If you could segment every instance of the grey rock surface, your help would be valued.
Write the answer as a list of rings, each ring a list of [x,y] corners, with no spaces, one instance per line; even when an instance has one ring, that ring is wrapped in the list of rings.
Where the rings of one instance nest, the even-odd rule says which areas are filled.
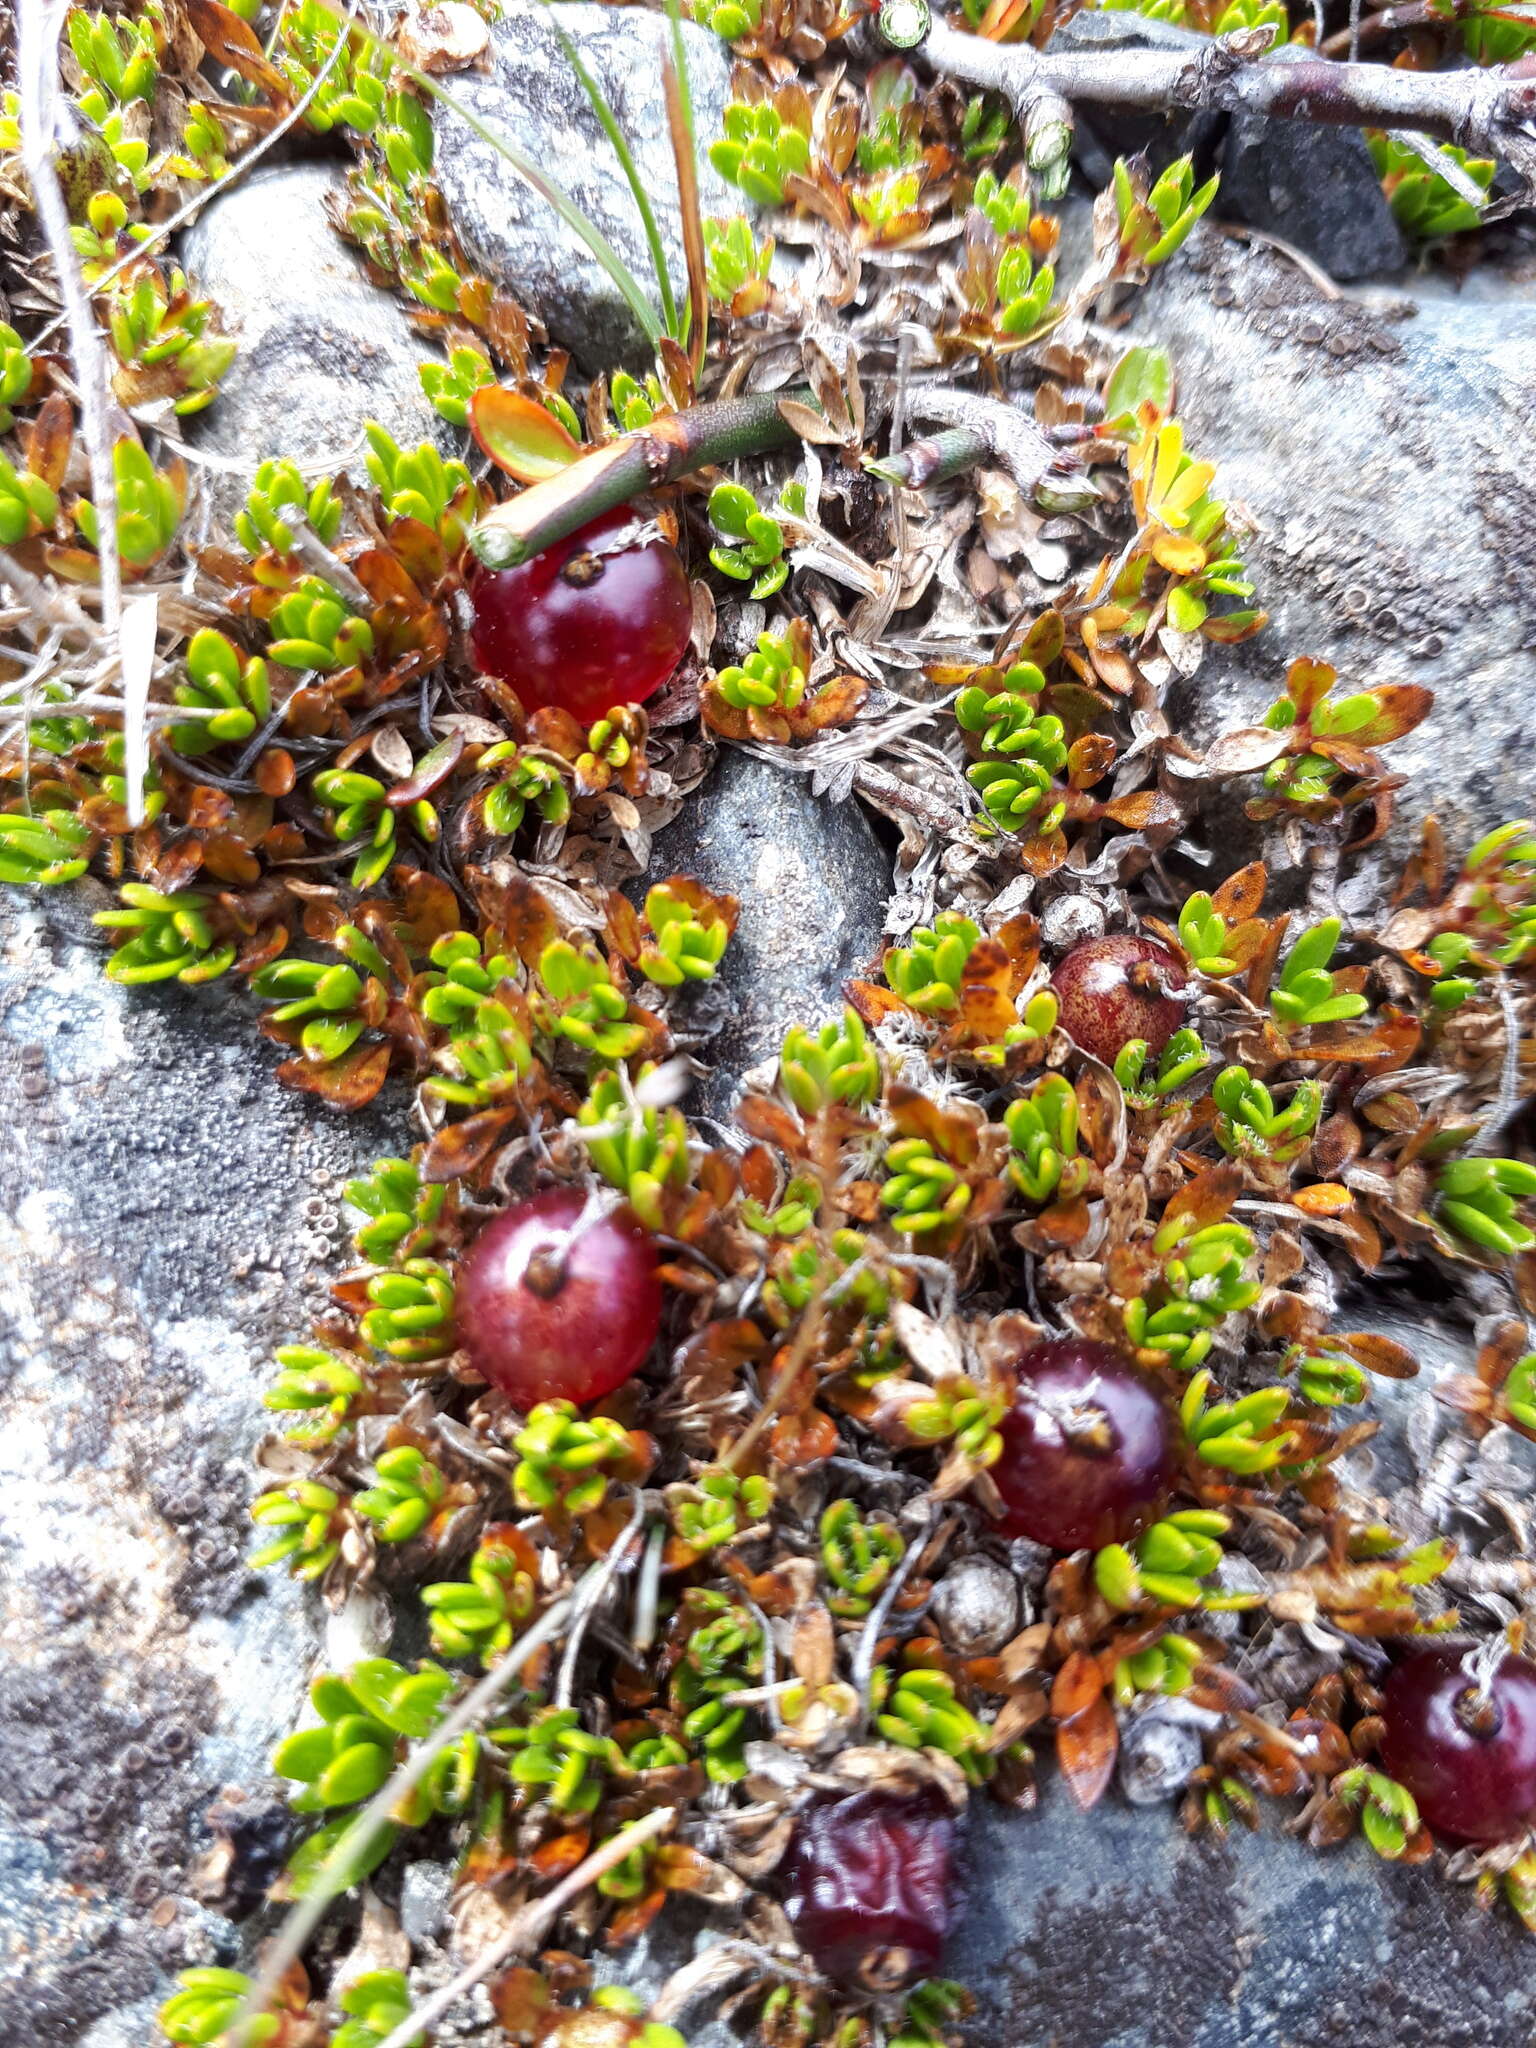
[[[189,1897],[188,1872],[212,1840],[202,1816],[226,1785],[260,1795],[271,1745],[293,1726],[325,1634],[316,1602],[281,1576],[254,1580],[242,1564],[250,1545],[251,1449],[268,1420],[259,1402],[274,1344],[304,1332],[341,1244],[340,1183],[395,1141],[392,1119],[323,1117],[275,1087],[244,1001],[218,989],[123,992],[102,979],[102,938],[87,924],[90,884],[35,904],[8,890],[0,901],[0,1110],[11,1139],[0,1214],[0,1598],[0,2040],[46,2047],[141,2048],[174,1969],[234,1955],[236,1932]],[[262,1826],[244,1844],[259,1859]]]
[[[1277,235],[1310,256],[1337,280],[1346,281],[1399,269],[1407,257],[1406,244],[1386,198],[1363,135],[1358,130],[1292,120],[1270,120],[1239,111],[1231,120],[1222,155],[1222,181],[1217,203],[1222,215]]]
[[[776,1054],[789,1023],[818,1024],[841,1014],[845,979],[870,968],[879,955],[886,902],[891,890],[891,860],[857,799],[836,806],[811,798],[806,778],[732,747],[723,747],[710,778],[675,821],[656,836],[651,880],[682,871],[741,899],[741,918],[718,977],[731,1005],[721,1030],[704,1051],[715,1070],[700,1092],[705,1106],[714,1115],[727,1114],[745,1070]]]
[[[376,419],[405,447],[433,438],[447,449],[454,436],[425,400],[417,367],[437,352],[411,330],[403,301],[370,283],[358,255],[332,228],[325,210],[326,195],[341,188],[341,169],[326,163],[292,163],[259,172],[214,200],[181,239],[180,258],[202,292],[216,301],[240,350],[214,404],[188,422],[190,440],[211,459],[202,473],[210,500],[224,518],[243,501],[254,468],[268,456],[290,457],[317,475],[346,468],[363,480],[363,422]]]
[[[655,302],[654,273],[638,210],[621,166],[555,33],[556,22],[569,35],[612,106],[660,225],[674,288],[683,296],[685,271],[662,78],[662,49],[670,31],[660,11],[509,0],[493,33],[488,69],[458,75],[454,93],[478,118],[544,169],[597,225]],[[631,311],[590,250],[487,143],[449,109],[434,109],[437,178],[464,246],[591,371],[646,367],[647,348]],[[704,146],[720,134],[731,68],[727,47],[712,32],[690,23],[682,31],[700,153],[701,206],[705,214],[743,211],[743,196],[723,184],[703,156]]]
[[[1282,257],[1199,229],[1183,255],[1156,278],[1136,315],[1135,338],[1167,346],[1179,376],[1180,410],[1192,448],[1218,462],[1217,491],[1258,523],[1245,555],[1271,626],[1234,650],[1214,650],[1171,707],[1176,726],[1200,739],[1257,720],[1276,695],[1288,661],[1303,653],[1331,660],[1351,688],[1392,680],[1426,684],[1438,693],[1432,717],[1388,753],[1389,764],[1414,778],[1400,799],[1400,816],[1411,821],[1433,807],[1456,845],[1529,808],[1536,716],[1531,650],[1536,638],[1531,529],[1521,510],[1536,463],[1536,415],[1530,403],[1530,365],[1536,341],[1536,299],[1525,280],[1494,275],[1460,298],[1433,286],[1364,303],[1348,296],[1330,301]]]
[[[1236,1831],[1227,1844],[1183,1838],[1170,1811],[1132,1809],[1109,1797],[1088,1817],[1077,1812],[1063,1785],[1047,1782],[1037,1812],[1021,1817],[978,1802],[968,1826],[969,1886],[944,1968],[979,1991],[973,2040],[1013,2048],[1515,2048],[1528,2040],[1535,2007],[1522,1933],[1510,1915],[1480,1913],[1468,1887],[1450,1887],[1434,1869],[1385,1866],[1358,1840],[1322,1858],[1277,1826],[1271,1810],[1259,1835]]]

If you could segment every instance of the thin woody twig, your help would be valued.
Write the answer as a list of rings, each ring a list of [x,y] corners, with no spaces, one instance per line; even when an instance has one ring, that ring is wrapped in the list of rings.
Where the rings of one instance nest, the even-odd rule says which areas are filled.
[[[292,538],[292,550],[315,575],[331,585],[348,603],[365,612],[372,613],[375,601],[353,571],[335,555],[306,520],[296,518],[290,522],[285,518],[284,523]]]
[[[994,451],[988,438],[976,427],[952,427],[910,443],[882,459],[866,459],[866,472],[899,487],[918,489],[950,479],[990,457]]]
[[[671,1827],[679,1816],[676,1808],[657,1808],[620,1830],[584,1860],[548,1894],[534,1900],[514,1915],[502,1935],[451,1980],[410,2012],[384,2039],[378,2048],[405,2048],[512,1953],[534,1948],[571,1900],[643,1845]]]
[[[1270,30],[1245,30],[1214,39],[1199,52],[1125,48],[1040,52],[1025,44],[998,44],[935,21],[914,53],[943,75],[1004,95],[1022,118],[1048,94],[1070,106],[1083,103],[1149,110],[1209,110],[1342,125],[1417,130],[1483,154],[1500,155],[1536,192],[1536,56],[1501,67],[1422,73],[1371,63],[1338,63],[1316,54],[1281,63],[1262,62],[1272,40]]]
[[[286,1970],[296,1960],[333,1899],[352,1882],[357,1859],[387,1823],[397,1806],[424,1776],[436,1757],[465,1730],[475,1725],[483,1709],[518,1676],[538,1650],[560,1633],[571,1613],[572,1598],[559,1600],[503,1654],[460,1704],[410,1756],[353,1820],[314,1874],[307,1895],[292,1909],[279,1935],[263,1959],[260,1975],[247,1997],[231,2037],[239,2040],[247,2023],[266,2013]],[[577,1599],[600,1567],[594,1566],[572,1595]]]

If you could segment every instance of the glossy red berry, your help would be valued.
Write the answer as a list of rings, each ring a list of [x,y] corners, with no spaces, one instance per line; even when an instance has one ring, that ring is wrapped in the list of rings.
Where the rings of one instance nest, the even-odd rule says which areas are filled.
[[[1059,1001],[1059,1024],[1081,1049],[1110,1066],[1128,1041],[1145,1040],[1153,1057],[1160,1055],[1173,1035],[1184,1024],[1186,1007],[1179,994],[1187,987],[1187,974],[1172,953],[1157,942],[1126,933],[1086,940],[1071,949],[1054,971],[1051,985]]]
[[[598,1401],[627,1381],[645,1360],[660,1325],[661,1299],[653,1241],[626,1210],[594,1214],[584,1222],[585,1197],[575,1189],[557,1187],[524,1202],[489,1224],[457,1269],[457,1334],[477,1372],[525,1411],[540,1402],[563,1398],[582,1405]]]
[[[1430,1830],[1461,1841],[1486,1845],[1515,1837],[1536,1821],[1536,1666],[1514,1654],[1504,1656],[1481,1687],[1464,1651],[1448,1646],[1414,1651],[1395,1666],[1384,1689],[1382,1767],[1412,1794]]]
[[[788,1864],[789,1894],[785,1905],[800,1944],[829,1978],[868,1991],[889,1991],[936,1970],[952,1911],[951,1869],[956,1833],[953,1809],[936,1787],[915,1792],[873,1791],[816,1800],[800,1815]]]
[[[1001,1532],[1064,1551],[1122,1541],[1137,1531],[1170,1481],[1173,1469],[1173,1435],[1168,1409],[1150,1381],[1106,1346],[1084,1338],[1039,1343],[1018,1360],[1016,1400],[1001,1424],[1003,1452],[990,1471],[1006,1506]]]
[[[583,724],[594,722],[615,705],[639,703],[653,694],[674,671],[688,644],[693,622],[689,581],[676,550],[659,537],[622,546],[622,536],[636,527],[634,513],[623,508],[600,516],[516,568],[493,570],[479,565],[470,572],[469,591],[474,614],[471,643],[480,670],[508,682],[528,709],[546,706],[564,708]]]

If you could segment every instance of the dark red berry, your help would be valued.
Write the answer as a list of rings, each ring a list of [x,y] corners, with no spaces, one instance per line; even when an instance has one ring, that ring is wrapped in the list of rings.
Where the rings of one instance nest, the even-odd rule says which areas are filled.
[[[677,551],[659,537],[621,546],[624,532],[636,530],[634,513],[622,509],[600,515],[567,538],[512,569],[473,568],[468,586],[474,612],[472,648],[479,669],[512,685],[527,708],[563,707],[583,724],[595,721],[615,705],[640,703],[672,675],[688,644],[692,623],[690,584]]]
[[[1059,1000],[1059,1024],[1081,1049],[1110,1066],[1128,1041],[1145,1040],[1153,1057],[1160,1055],[1185,1018],[1185,1005],[1179,994],[1187,985],[1187,973],[1168,949],[1149,939],[1124,934],[1086,940],[1071,949],[1055,970],[1051,985]]]
[[[800,1944],[824,1973],[839,1983],[869,1991],[892,1991],[916,1977],[931,1974],[938,1964],[951,1916],[951,1867],[957,1827],[951,1806],[936,1788],[913,1792],[875,1791],[818,1799],[800,1814],[788,1866],[789,1895],[785,1905]]]
[[[1001,1531],[1064,1551],[1122,1541],[1136,1532],[1171,1479],[1173,1467],[1172,1427],[1166,1405],[1147,1378],[1104,1345],[1084,1338],[1039,1343],[1018,1360],[1015,1402],[1001,1424],[1004,1451],[990,1470],[1006,1507]]]
[[[1513,1653],[1503,1656],[1483,1687],[1466,1652],[1448,1646],[1415,1650],[1394,1667],[1385,1689],[1380,1757],[1384,1769],[1411,1792],[1431,1830],[1462,1841],[1487,1845],[1516,1836],[1536,1820],[1536,1666]]]
[[[458,1335],[477,1371],[525,1412],[539,1402],[562,1398],[581,1404],[598,1401],[627,1381],[643,1363],[658,1331],[662,1303],[653,1242],[626,1209],[584,1217],[586,1199],[575,1189],[557,1187],[524,1202],[489,1224],[458,1268],[456,1302]]]

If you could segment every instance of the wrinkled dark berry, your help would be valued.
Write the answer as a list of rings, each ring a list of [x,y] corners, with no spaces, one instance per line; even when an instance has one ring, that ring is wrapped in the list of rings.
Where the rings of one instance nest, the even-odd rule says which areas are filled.
[[[1172,1431],[1167,1407],[1149,1380],[1106,1346],[1083,1338],[1037,1344],[1018,1361],[1016,1400],[1001,1424],[1003,1452],[990,1471],[1006,1506],[1001,1531],[1064,1551],[1119,1541],[1135,1533],[1171,1480],[1173,1465]]]
[[[1123,934],[1088,939],[1073,948],[1055,969],[1051,984],[1059,1001],[1059,1025],[1082,1050],[1110,1066],[1128,1041],[1145,1040],[1153,1057],[1160,1055],[1173,1035],[1184,1024],[1186,1006],[1179,993],[1188,985],[1185,970],[1167,948],[1149,939]]]
[[[1414,1651],[1397,1664],[1387,1681],[1383,1706],[1384,1730],[1380,1752],[1383,1768],[1411,1792],[1430,1830],[1463,1841],[1487,1845],[1512,1838],[1536,1820],[1536,1667],[1522,1657],[1507,1654],[1495,1667],[1483,1692],[1464,1651],[1445,1646]]]
[[[789,1864],[788,1912],[802,1946],[829,1978],[868,1991],[889,1991],[936,1970],[952,1914],[951,1867],[956,1834],[954,1811],[939,1790],[910,1793],[874,1791],[817,1800],[800,1814]]]
[[[572,1233],[586,1206],[580,1190],[556,1187],[501,1215],[481,1235],[458,1270],[457,1331],[477,1371],[525,1411],[538,1403],[563,1398],[583,1405],[600,1400],[628,1380],[644,1361],[659,1328],[662,1301],[653,1242],[627,1210],[594,1214]]]

